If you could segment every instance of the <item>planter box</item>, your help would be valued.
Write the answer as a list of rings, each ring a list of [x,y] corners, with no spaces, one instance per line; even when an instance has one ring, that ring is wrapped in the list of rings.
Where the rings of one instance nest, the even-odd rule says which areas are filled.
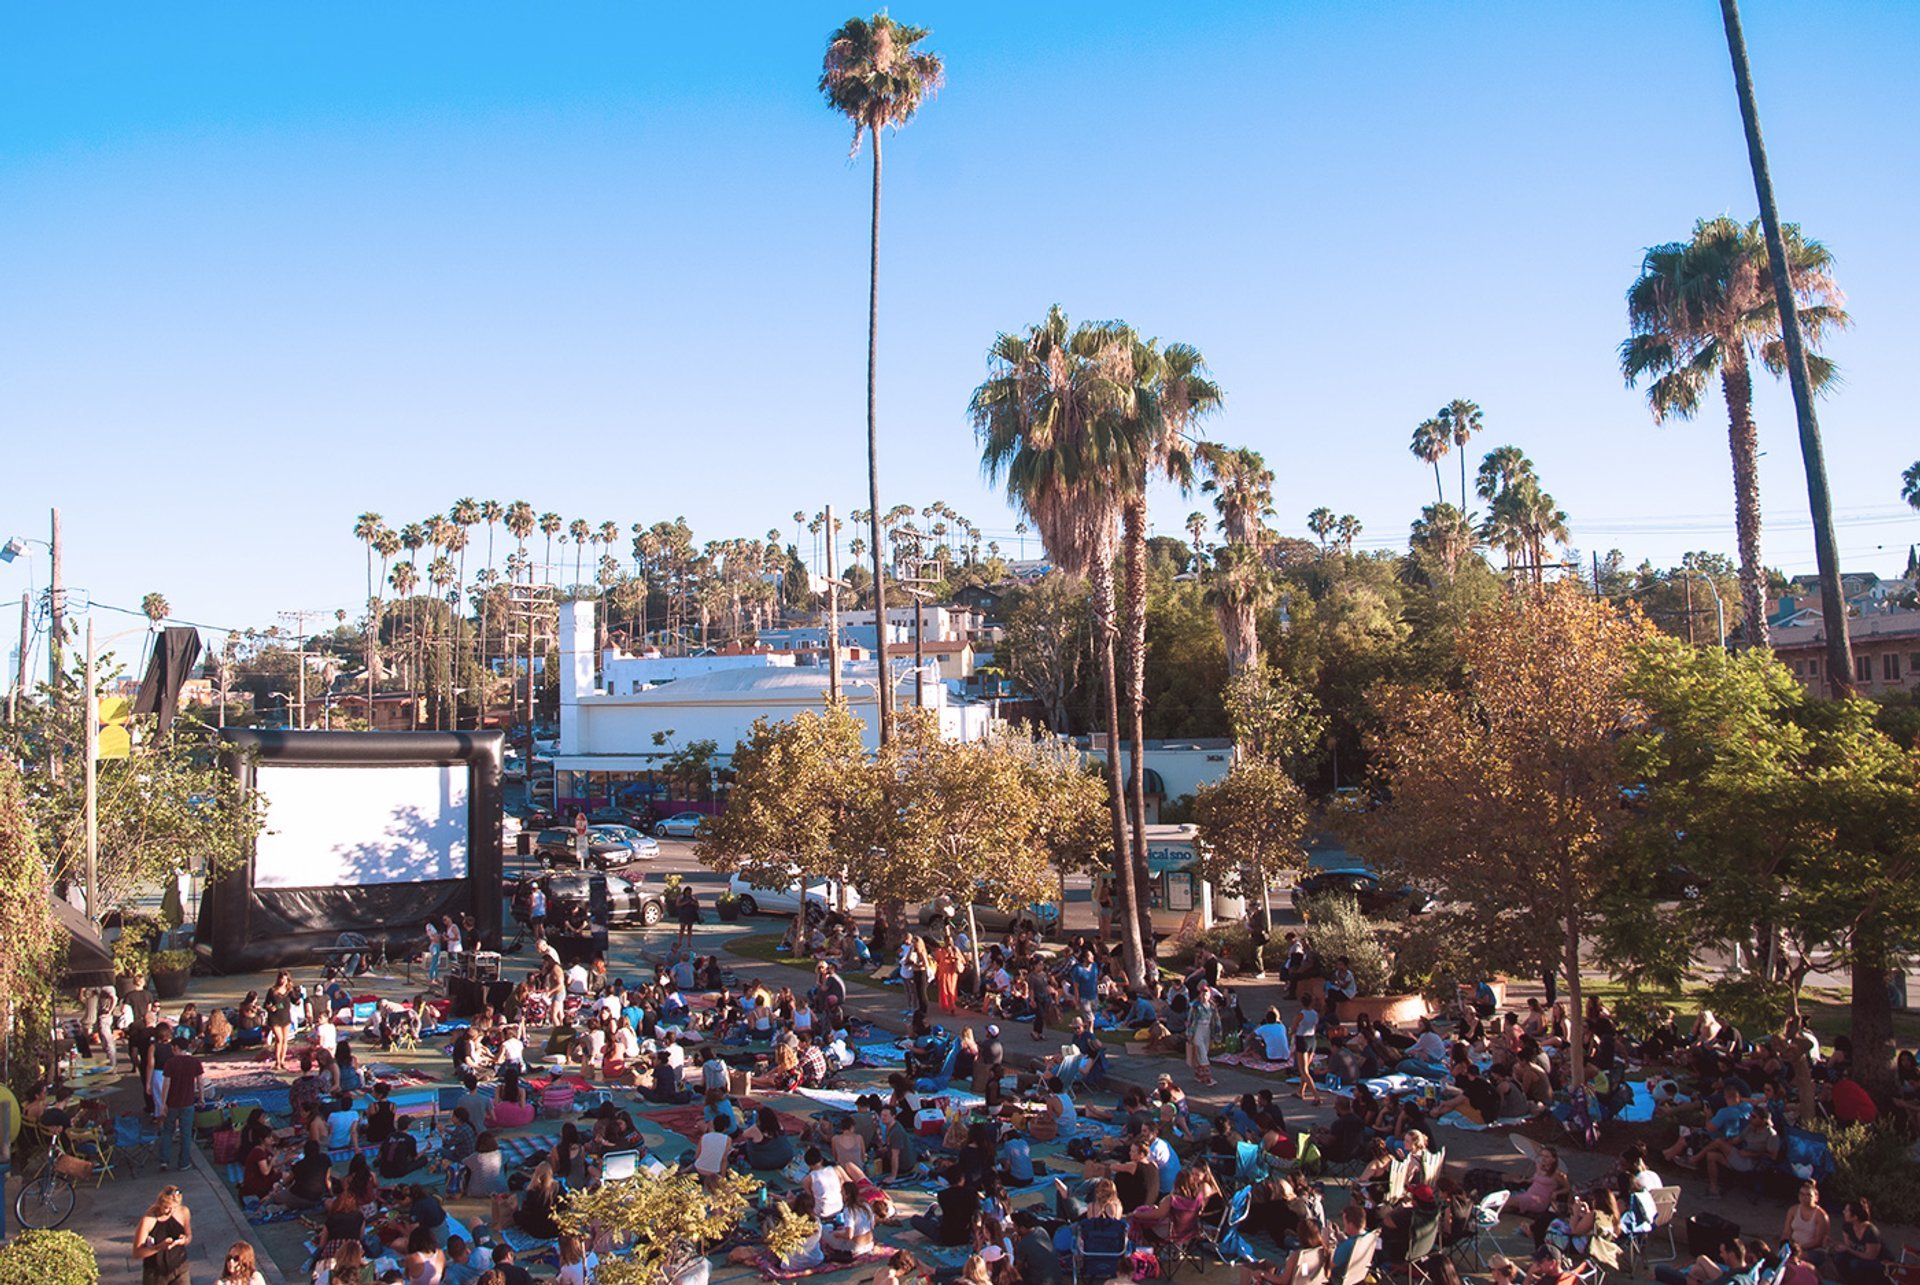
[[[728,923],[737,922],[739,918],[738,902],[717,902],[716,911],[719,921]]]
[[[1430,1016],[1430,1007],[1425,996],[1418,994],[1402,994],[1398,995],[1360,996],[1339,1002],[1335,1015],[1341,1022],[1351,1022],[1364,1013],[1377,1022],[1384,1022],[1399,1026],[1409,1025],[1421,1017]]]
[[[155,971],[152,975],[151,979],[156,997],[165,1000],[181,999],[185,996],[190,975],[188,971],[170,972]]]

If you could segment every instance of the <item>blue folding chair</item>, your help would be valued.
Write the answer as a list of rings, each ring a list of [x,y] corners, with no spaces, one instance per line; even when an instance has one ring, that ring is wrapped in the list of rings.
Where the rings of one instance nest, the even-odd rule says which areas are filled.
[[[951,1081],[957,1058],[959,1043],[957,1038],[950,1041],[938,1075],[920,1078],[915,1084],[916,1091],[923,1093],[937,1093],[947,1088]]]
[[[1259,1257],[1244,1238],[1240,1230],[1250,1213],[1253,1187],[1241,1186],[1229,1199],[1217,1225],[1210,1229],[1203,1228],[1200,1247],[1213,1253],[1224,1263],[1253,1261]]]
[[[1088,1217],[1075,1225],[1072,1261],[1074,1285],[1087,1281],[1106,1281],[1120,1275],[1131,1251],[1131,1245],[1127,1222],[1123,1219]]]

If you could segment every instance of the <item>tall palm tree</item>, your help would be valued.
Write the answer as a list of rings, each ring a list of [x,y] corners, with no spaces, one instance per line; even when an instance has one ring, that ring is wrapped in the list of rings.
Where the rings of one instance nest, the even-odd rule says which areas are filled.
[[[568,526],[568,537],[575,545],[576,573],[573,585],[575,592],[582,581],[582,556],[584,547],[592,534],[592,527],[585,519],[575,518]]]
[[[398,654],[405,665],[404,683],[411,709],[418,679],[417,650],[417,634],[409,621],[405,648]],[[403,602],[410,599],[417,582],[417,570],[413,561],[401,561],[394,565],[391,572],[390,583],[398,599]]]
[[[514,502],[507,507],[504,520],[509,532],[516,540],[515,565],[509,578],[507,629],[510,637],[517,636],[512,610],[513,598],[511,587],[521,572],[526,573],[528,586],[532,585],[531,565],[526,553],[526,542],[537,529],[537,518],[532,505],[524,500]],[[529,708],[525,711],[527,739],[527,761],[532,760],[533,713],[529,696]],[[529,613],[529,637],[531,637],[531,614],[533,603],[530,593],[524,606]],[[527,659],[528,672],[531,676],[532,662],[531,648],[529,644]]]
[[[1247,544],[1228,544],[1215,550],[1207,597],[1222,630],[1229,677],[1259,666],[1260,647],[1257,629],[1258,610],[1271,591],[1271,579],[1257,548]]]
[[[142,660],[143,671],[151,654],[152,639],[154,634],[171,611],[170,604],[164,595],[158,592],[149,592],[141,598],[141,611],[149,621],[149,629],[146,652]]]
[[[1266,465],[1260,453],[1249,448],[1227,448],[1214,443],[1203,443],[1198,450],[1198,460],[1209,475],[1202,485],[1203,492],[1212,494],[1226,540],[1229,544],[1258,545],[1264,543],[1265,521],[1273,516],[1272,489],[1276,475]]]
[[[454,600],[455,634],[454,652],[464,660],[466,654],[462,635],[466,614],[463,601],[466,591],[465,552],[470,542],[471,530],[482,519],[479,503],[473,497],[460,497],[451,507],[449,515],[459,530],[457,546],[450,544],[459,554],[458,564],[460,592]],[[459,666],[455,665],[455,683],[457,690]],[[456,692],[456,728],[458,723],[458,697]]]
[[[442,588],[443,595],[448,603],[452,619],[452,637],[448,663],[449,703],[449,730],[458,730],[461,690],[464,680],[462,674],[467,662],[462,635],[465,614],[463,602],[465,585],[464,560],[470,537],[468,527],[455,520],[447,524],[445,543],[446,551],[455,556],[453,586]]]
[[[443,555],[433,558],[428,570],[428,577],[438,600],[457,606],[459,596],[455,586],[459,583],[456,568],[452,560]],[[443,714],[449,709],[449,698],[456,699],[457,673],[451,657],[445,687],[435,710],[434,728],[440,731]],[[456,540],[464,544],[465,532],[452,524],[444,533],[450,540]],[[429,670],[437,675],[439,671],[438,659],[430,654]],[[451,543],[441,546],[451,549]]]
[[[1533,464],[1517,447],[1508,445],[1488,453],[1477,472],[1476,493],[1489,503],[1489,512],[1481,527],[1481,537],[1507,555],[1509,571],[1523,565],[1536,588],[1543,583],[1545,549],[1549,539],[1563,543],[1568,539],[1567,516],[1541,486]]]
[[[1460,509],[1443,501],[1423,508],[1421,517],[1413,523],[1409,543],[1411,549],[1426,556],[1438,565],[1447,579],[1451,580],[1456,573],[1462,560],[1471,554],[1477,539],[1474,529]]]
[[[1433,467],[1435,477],[1437,502],[1444,502],[1439,463],[1452,449],[1451,433],[1439,418],[1427,418],[1416,426],[1413,432],[1410,449],[1415,456]]]
[[[479,503],[479,514],[487,529],[486,583],[481,587],[481,604],[479,608],[479,658],[482,669],[482,689],[484,693],[486,678],[491,673],[488,643],[488,617],[487,604],[490,599],[492,586],[496,581],[494,570],[494,531],[505,515],[505,508],[499,501],[489,499]],[[484,715],[484,695],[482,709]]]
[[[1752,413],[1752,363],[1757,359],[1778,374],[1786,365],[1778,299],[1772,287],[1765,233],[1758,222],[1747,225],[1721,215],[1697,222],[1691,240],[1653,247],[1646,252],[1639,276],[1627,294],[1630,336],[1619,348],[1621,368],[1630,386],[1647,379],[1647,397],[1656,422],[1695,416],[1708,385],[1717,377],[1728,412],[1745,641],[1753,647],[1767,644],[1765,568],[1761,562],[1757,430]],[[1800,326],[1807,342],[1806,369],[1815,390],[1829,386],[1836,376],[1833,362],[1813,352],[1827,330],[1843,328],[1851,322],[1832,274],[1832,256],[1820,242],[1804,239],[1795,224],[1782,228]]]
[[[1188,515],[1185,526],[1189,535],[1194,557],[1194,571],[1197,576],[1205,570],[1205,537],[1210,526],[1210,521],[1204,513],[1195,510]]]
[[[539,528],[546,539],[544,565],[547,577],[546,583],[552,583],[552,564],[553,540],[563,529],[564,521],[558,513],[546,512],[541,514],[538,520]]]
[[[617,579],[618,563],[604,553],[601,559],[601,572],[596,578],[598,583],[597,597],[600,601],[596,609],[596,616],[598,624],[598,646],[603,652],[608,643],[610,626],[610,609],[606,604],[607,591]],[[609,552],[621,535],[618,523],[608,520],[599,525],[595,534],[600,545]],[[609,562],[614,562],[613,572],[609,574],[604,565]]]
[[[384,586],[387,581],[389,564],[403,549],[401,536],[390,528],[383,527],[376,533],[375,546],[380,558],[380,578],[376,586]],[[374,632],[376,644],[385,624],[384,605],[377,593],[374,603]],[[376,669],[380,664],[380,654],[377,645],[373,657]],[[370,725],[373,713],[370,696],[368,714]]]
[[[1453,399],[1438,412],[1437,420],[1460,457],[1461,509],[1467,512],[1466,456],[1465,449],[1470,440],[1482,430],[1482,412],[1477,403],[1462,399]]]
[[[1116,522],[1130,479],[1144,474],[1149,451],[1137,416],[1129,413],[1135,388],[1123,361],[1134,339],[1124,328],[1087,323],[1075,328],[1056,304],[1043,321],[1018,334],[1000,334],[989,350],[989,378],[973,392],[968,410],[982,447],[983,472],[1005,484],[1009,500],[1040,535],[1049,558],[1060,571],[1089,580],[1096,659],[1109,742],[1105,762],[1112,836],[1114,881],[1124,963],[1131,979],[1144,984],[1146,953],[1137,912],[1143,890],[1136,883],[1128,838],[1127,807],[1118,754],[1121,719],[1117,682],[1114,565]]]
[[[872,175],[867,406],[869,501],[873,514],[880,513],[877,439],[877,347],[879,238],[882,182],[882,130],[902,128],[944,81],[944,64],[938,55],[914,48],[929,34],[927,29],[899,24],[882,11],[868,20],[851,18],[831,35],[818,86],[832,107],[850,120],[855,131],[850,155],[857,155],[864,135],[872,140]],[[872,549],[876,619],[884,637],[886,614],[882,540],[876,527]],[[892,692],[883,672],[878,705],[879,736],[883,744],[891,740]]]
[[[406,551],[411,572],[408,578],[409,590],[399,595],[408,621],[408,630],[411,647],[418,637],[418,605],[412,600],[412,586],[416,586],[420,580],[417,560],[419,551],[426,543],[426,529],[424,523],[408,523],[403,526],[399,532],[402,547]],[[417,654],[412,662],[415,680],[418,676]]]
[[[368,624],[363,638],[368,708],[370,719],[375,685],[375,672],[376,636],[379,623],[375,606],[377,599],[373,566],[377,536],[384,524],[380,513],[368,511],[359,515],[353,526],[353,535],[366,545],[367,561],[367,594]]]
[[[1195,424],[1218,409],[1223,399],[1197,347],[1171,342],[1163,348],[1129,333],[1122,347],[1132,389],[1124,411],[1137,421],[1135,432],[1145,444],[1141,470],[1123,479],[1122,522],[1125,577],[1124,624],[1126,715],[1131,746],[1128,787],[1133,822],[1132,839],[1136,886],[1146,888],[1150,880],[1145,838],[1144,691],[1147,638],[1148,485],[1158,476],[1170,481],[1184,494],[1190,490],[1194,476]],[[1153,941],[1149,907],[1139,906],[1144,943]]]

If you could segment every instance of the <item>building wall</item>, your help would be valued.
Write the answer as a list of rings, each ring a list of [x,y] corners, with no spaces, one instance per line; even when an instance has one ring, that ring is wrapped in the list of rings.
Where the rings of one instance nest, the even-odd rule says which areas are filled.
[[[1864,637],[1851,640],[1855,663],[1855,682],[1861,691],[1875,694],[1920,689],[1920,634],[1912,636]],[[1804,686],[1823,692],[1827,689],[1825,646],[1778,649],[1777,656]]]
[[[793,667],[795,660],[793,654],[761,653],[675,657],[631,657],[608,652],[602,662],[601,690],[621,695],[630,694],[647,684],[663,683],[686,677],[729,670]]]
[[[1157,748],[1149,744],[1143,756],[1143,766],[1159,773],[1166,787],[1168,801],[1196,793],[1200,786],[1212,783],[1224,777],[1232,766],[1233,752],[1230,747]],[[1131,747],[1122,751],[1121,762],[1123,773],[1131,770]],[[1105,750],[1097,747],[1088,750],[1090,757],[1105,763]]]

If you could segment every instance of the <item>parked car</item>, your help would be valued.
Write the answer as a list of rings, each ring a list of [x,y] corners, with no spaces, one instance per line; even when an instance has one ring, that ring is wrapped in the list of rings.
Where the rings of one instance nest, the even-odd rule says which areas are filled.
[[[604,870],[620,867],[635,861],[651,860],[660,854],[657,842],[627,827],[593,826],[588,829],[588,861],[591,866]],[[543,864],[551,866],[574,866],[578,861],[574,832],[569,828],[557,827],[540,831],[535,841],[535,852]]]
[[[1376,872],[1363,868],[1317,869],[1301,881],[1294,890],[1295,901],[1339,892],[1353,896],[1362,911],[1372,914],[1401,912],[1419,914],[1430,908],[1434,901],[1429,894],[1411,885],[1385,886]]]
[[[1030,928],[1043,934],[1051,933],[1059,922],[1059,907],[1052,902],[1034,902],[1010,912],[984,901],[973,904],[974,921],[982,932],[1002,933]],[[950,917],[956,927],[964,927],[966,923],[966,907],[955,898],[944,896],[922,905],[918,916],[920,925],[925,929],[944,922]]]
[[[519,825],[522,830],[540,830],[560,825],[560,818],[549,808],[535,807],[527,810],[519,817]]]
[[[797,879],[783,888],[769,888],[751,884],[738,872],[729,878],[728,894],[738,900],[740,913],[749,915],[756,913],[795,914],[800,904],[800,885]],[[809,883],[805,894],[809,909],[809,918],[837,908],[839,903],[839,886],[824,879]],[[861,901],[857,892],[850,887],[846,891],[848,909],[857,908]]]
[[[1673,899],[1696,900],[1711,886],[1711,880],[1683,864],[1675,863],[1665,868],[1656,876],[1654,881],[1656,894],[1662,898]]]
[[[656,837],[663,838],[669,837],[694,838],[707,819],[706,813],[687,811],[662,819],[654,824],[653,832]]]
[[[631,827],[644,831],[649,829],[656,819],[652,810],[644,805],[632,806],[621,804],[612,804],[592,809],[587,815],[590,823]]]
[[[650,927],[660,922],[666,915],[666,898],[659,892],[645,887],[643,883],[627,879],[617,874],[608,874],[607,879],[609,902],[608,926],[637,926]]]

